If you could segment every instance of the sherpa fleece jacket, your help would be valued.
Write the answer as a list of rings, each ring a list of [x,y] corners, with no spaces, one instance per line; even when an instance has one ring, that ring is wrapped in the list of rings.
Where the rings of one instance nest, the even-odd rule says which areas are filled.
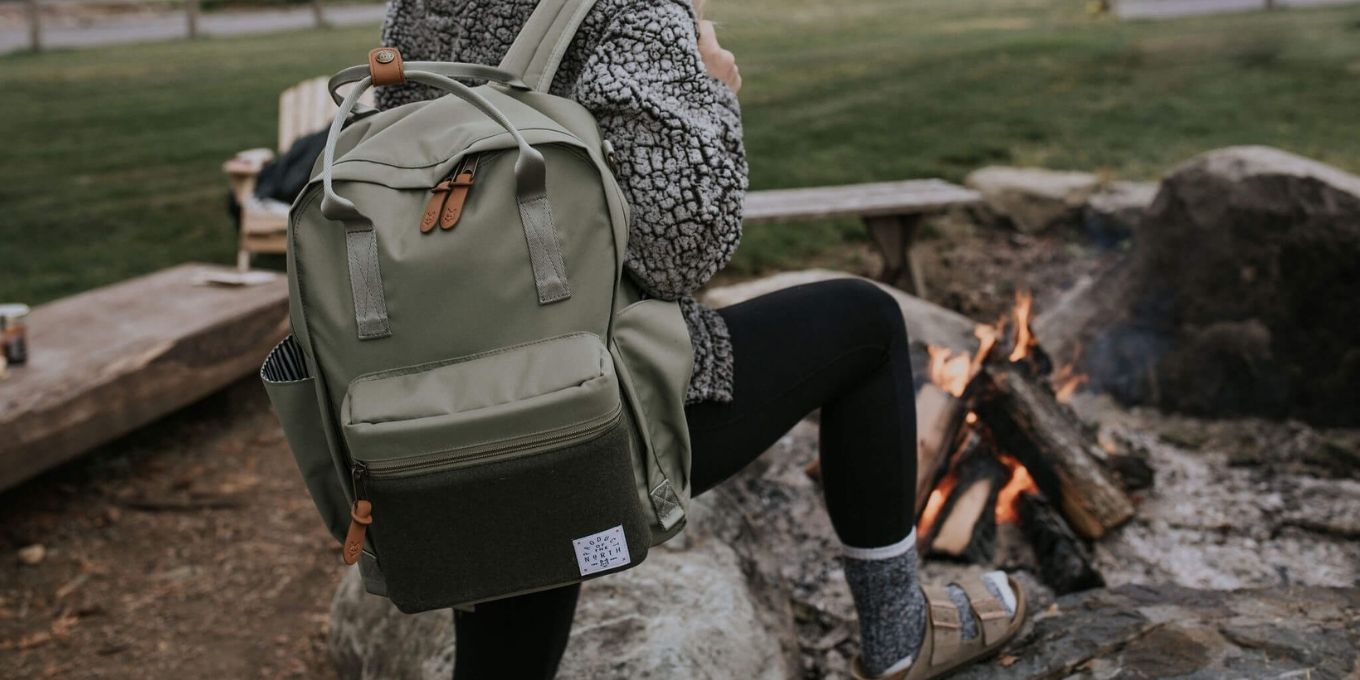
[[[708,75],[697,50],[695,14],[689,0],[598,0],[573,40],[549,91],[576,101],[593,113],[618,156],[617,178],[633,210],[625,269],[653,297],[680,302],[694,345],[694,369],[686,398],[689,403],[706,400],[731,401],[733,386],[733,360],[729,333],[723,318],[691,296],[729,261],[740,240],[742,205],[748,177],[738,100],[729,87]],[[536,0],[392,0],[382,32],[383,44],[398,48],[406,59],[498,64],[536,5]],[[393,107],[442,94],[424,85],[408,84],[377,89],[378,108]]]

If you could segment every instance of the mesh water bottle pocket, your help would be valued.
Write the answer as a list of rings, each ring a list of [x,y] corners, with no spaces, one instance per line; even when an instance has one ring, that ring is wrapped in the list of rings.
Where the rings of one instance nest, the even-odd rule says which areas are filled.
[[[261,368],[260,375],[268,395],[275,409],[302,477],[329,530],[338,540],[342,540],[349,522],[349,508],[337,466],[326,438],[313,376],[309,372],[301,347],[293,336],[288,336],[270,352]]]

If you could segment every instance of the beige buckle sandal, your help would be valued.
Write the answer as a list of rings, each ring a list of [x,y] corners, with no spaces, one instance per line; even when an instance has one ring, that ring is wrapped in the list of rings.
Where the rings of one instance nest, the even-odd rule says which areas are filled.
[[[970,640],[963,640],[960,613],[950,598],[946,587],[926,586],[922,588],[927,602],[927,615],[922,645],[910,667],[879,679],[873,679],[865,673],[857,657],[850,669],[855,680],[927,680],[940,677],[997,652],[1018,633],[1026,617],[1026,598],[1018,583],[1008,575],[1009,586],[1017,598],[1014,617],[1008,617],[1005,607],[986,587],[979,576],[973,576],[954,584],[964,590],[980,630],[978,635]]]

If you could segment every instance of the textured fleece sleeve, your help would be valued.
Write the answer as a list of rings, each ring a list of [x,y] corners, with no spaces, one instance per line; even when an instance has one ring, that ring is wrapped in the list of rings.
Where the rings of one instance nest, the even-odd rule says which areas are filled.
[[[452,41],[452,32],[445,26],[432,19],[426,11],[424,0],[390,0],[381,35],[382,45],[396,48],[406,60],[447,61]],[[415,83],[408,82],[400,85],[376,87],[374,91],[377,108],[384,110],[409,103],[433,98],[444,94],[435,88]]]
[[[574,93],[575,98],[594,113],[606,138],[613,144],[619,163],[617,176],[633,210],[626,267],[648,293],[663,299],[677,299],[697,290],[729,261],[738,244],[747,172],[739,108],[735,94],[724,84],[708,75],[697,51],[695,19],[686,0],[643,0],[616,14],[582,68]]]

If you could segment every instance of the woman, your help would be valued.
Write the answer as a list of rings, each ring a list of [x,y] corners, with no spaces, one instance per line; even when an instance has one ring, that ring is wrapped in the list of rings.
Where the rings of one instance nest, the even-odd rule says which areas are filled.
[[[821,465],[829,516],[844,547],[845,572],[861,624],[861,656],[854,669],[860,677],[932,678],[996,648],[1019,627],[1024,603],[1013,583],[999,572],[945,589],[920,588],[913,522],[916,472],[913,388],[903,319],[893,298],[870,283],[851,279],[811,284],[777,292],[714,312],[689,297],[727,263],[738,243],[747,173],[737,95],[742,80],[731,53],[719,47],[711,22],[699,21],[685,0],[598,0],[577,34],[553,82],[552,93],[574,99],[592,112],[617,153],[617,177],[634,210],[626,262],[628,272],[651,296],[681,301],[696,355],[685,408],[693,445],[692,492],[699,495],[740,470],[810,412],[821,408]],[[580,588],[573,586],[478,605],[474,612],[455,612],[457,643],[454,679],[552,678],[564,651]],[[399,48],[408,59],[499,63],[537,0],[393,0],[384,29],[384,43]],[[379,106],[386,108],[436,95],[419,85],[379,89]]]

